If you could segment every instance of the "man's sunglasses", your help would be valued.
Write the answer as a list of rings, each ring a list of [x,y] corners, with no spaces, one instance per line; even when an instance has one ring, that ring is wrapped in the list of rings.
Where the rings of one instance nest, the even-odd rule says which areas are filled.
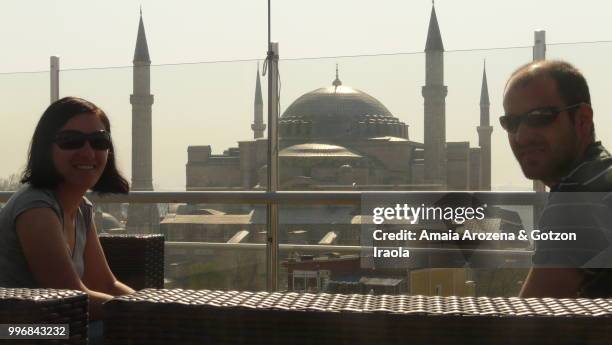
[[[580,107],[581,105],[586,104],[581,102],[564,108],[548,107],[539,108],[531,110],[523,114],[513,115],[504,115],[499,118],[500,123],[503,128],[510,133],[515,133],[518,129],[521,123],[533,128],[541,128],[550,125],[557,117],[560,113],[569,110]]]
[[[103,130],[87,134],[76,130],[65,130],[57,133],[53,142],[62,150],[74,150],[82,148],[85,144],[86,140],[89,144],[94,150],[108,150],[111,146],[111,141],[110,134]]]

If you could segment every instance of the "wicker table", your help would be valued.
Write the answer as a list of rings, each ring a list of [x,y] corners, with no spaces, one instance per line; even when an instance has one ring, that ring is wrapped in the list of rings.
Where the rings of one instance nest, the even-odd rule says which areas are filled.
[[[164,290],[146,289],[129,296],[118,297],[106,304],[106,345],[135,344],[388,344],[610,344],[608,337],[612,332],[612,300],[490,298],[369,295],[316,294],[187,290]]]
[[[39,289],[12,289],[0,287],[0,324],[68,324],[70,332],[69,339],[37,340],[0,340],[0,344],[69,344],[74,345],[87,344],[88,309],[88,302],[87,295],[83,292],[71,290]]]

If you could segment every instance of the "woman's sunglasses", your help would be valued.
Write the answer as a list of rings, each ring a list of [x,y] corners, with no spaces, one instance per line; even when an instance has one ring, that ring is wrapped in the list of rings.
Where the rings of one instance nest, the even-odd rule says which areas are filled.
[[[521,123],[533,128],[541,128],[550,125],[557,117],[561,112],[577,108],[586,103],[579,103],[563,108],[549,107],[539,108],[528,111],[527,113],[515,115],[504,115],[499,118],[501,126],[510,133],[515,133],[518,129]]]
[[[74,150],[82,148],[85,144],[86,140],[89,144],[94,150],[108,150],[111,146],[111,141],[110,134],[103,130],[87,134],[76,130],[65,130],[57,133],[53,142],[62,150]]]

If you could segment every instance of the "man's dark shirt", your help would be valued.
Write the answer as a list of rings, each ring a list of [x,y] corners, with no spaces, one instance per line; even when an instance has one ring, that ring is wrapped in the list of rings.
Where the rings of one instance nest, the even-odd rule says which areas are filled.
[[[542,213],[537,229],[543,232],[576,233],[576,241],[537,241],[533,263],[539,267],[568,267],[580,269],[586,277],[579,292],[579,297],[612,297],[612,157],[598,141],[587,148],[584,160],[579,164],[551,190],[548,201]]]

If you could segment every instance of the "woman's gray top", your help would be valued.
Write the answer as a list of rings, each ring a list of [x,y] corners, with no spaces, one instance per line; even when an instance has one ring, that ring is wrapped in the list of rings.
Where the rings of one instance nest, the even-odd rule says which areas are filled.
[[[29,185],[25,185],[12,196],[0,211],[0,287],[15,287],[34,288],[39,287],[30,270],[22,249],[16,230],[16,221],[19,215],[30,209],[39,208],[49,208],[53,210],[63,225],[63,211],[52,190],[37,189]],[[87,232],[93,221],[93,205],[84,196],[76,216],[75,230],[76,234],[74,249],[72,255],[72,262],[78,275],[82,278],[84,271],[84,262],[83,258]]]

